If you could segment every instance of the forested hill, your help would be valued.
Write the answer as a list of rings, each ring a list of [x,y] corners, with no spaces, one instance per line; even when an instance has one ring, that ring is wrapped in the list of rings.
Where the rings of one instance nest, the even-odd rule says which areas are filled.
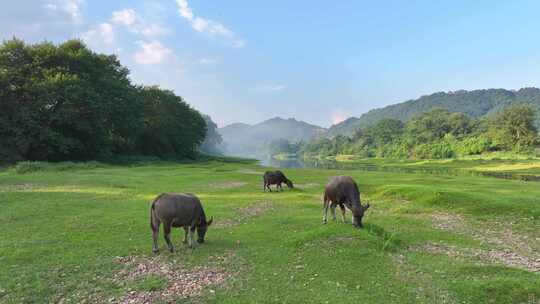
[[[359,118],[352,117],[338,124],[332,126],[328,131],[328,136],[334,136],[339,134],[350,135],[358,128],[371,125],[384,118],[391,118],[398,119],[405,122],[415,115],[428,111],[434,108],[441,108],[446,109],[452,112],[461,112],[473,117],[478,117],[491,114],[498,111],[508,105],[518,103],[527,103],[532,105],[536,109],[540,110],[540,89],[536,88],[524,88],[519,90],[491,89],[477,90],[469,91],[463,90],[452,92],[442,92],[436,93],[382,108],[372,110],[364,114]],[[540,128],[540,115],[537,115],[536,125]]]
[[[274,140],[285,139],[291,142],[295,142],[309,140],[323,135],[326,131],[324,128],[291,118],[287,119],[276,117],[254,125],[250,125],[241,123],[235,123],[219,129],[218,131],[221,135],[225,144],[226,154],[232,155],[254,157],[264,156],[266,153],[267,145]]]

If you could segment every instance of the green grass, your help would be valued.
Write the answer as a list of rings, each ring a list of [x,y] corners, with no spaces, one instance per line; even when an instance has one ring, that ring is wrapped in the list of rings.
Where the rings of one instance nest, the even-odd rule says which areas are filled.
[[[538,303],[540,299],[540,274],[468,255],[457,256],[411,249],[429,243],[442,244],[464,250],[497,250],[507,245],[482,240],[474,235],[503,235],[510,228],[518,246],[522,238],[530,248],[519,254],[536,256],[540,249],[540,183],[483,177],[359,171],[351,170],[289,169],[284,171],[298,186],[295,190],[263,193],[260,173],[267,170],[252,163],[215,160],[197,163],[156,163],[134,166],[86,165],[46,165],[19,173],[14,168],[0,171],[0,303],[33,303],[54,302],[79,303],[84,300],[120,297],[131,289],[149,291],[162,289],[166,284],[161,277],[152,276],[128,283],[113,279],[120,269],[117,256],[151,256],[151,233],[149,227],[149,202],[160,192],[189,192],[197,194],[203,202],[207,214],[215,217],[216,226],[209,229],[206,243],[191,251],[180,245],[183,231],[173,231],[173,241],[179,252],[169,254],[160,235],[161,256],[171,262],[188,267],[207,265],[211,257],[233,253],[235,258],[227,267],[234,276],[227,286],[203,293],[201,301],[212,303]],[[324,185],[331,175],[350,174],[358,181],[364,198],[372,202],[364,222],[366,228],[358,230],[349,225],[331,221],[323,226],[320,199]],[[463,219],[455,230],[437,229],[432,217],[438,214],[449,214]],[[271,204],[271,208],[255,216],[247,216],[239,209],[263,203]],[[235,224],[219,227],[219,223],[227,221]]]

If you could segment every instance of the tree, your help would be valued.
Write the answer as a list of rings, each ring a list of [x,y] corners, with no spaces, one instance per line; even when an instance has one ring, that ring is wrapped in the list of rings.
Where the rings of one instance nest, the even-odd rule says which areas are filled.
[[[472,132],[473,128],[472,120],[466,115],[462,113],[452,113],[444,109],[436,109],[426,112],[412,118],[406,125],[407,134],[414,142],[421,143],[431,142],[442,139],[447,134],[451,134],[457,137],[462,137]]]
[[[373,137],[373,140],[376,145],[382,145],[390,143],[400,138],[404,130],[404,124],[399,120],[395,119],[385,118],[376,123],[374,126],[366,128],[364,132],[365,134],[368,133]]]
[[[154,86],[140,88],[140,93],[143,99],[144,107],[144,127],[138,142],[138,150],[147,155],[155,155],[161,157],[172,157],[176,158],[193,157],[206,136],[206,123],[202,115],[185,103],[181,97],[175,95],[172,91],[166,90]]]
[[[75,159],[87,159],[121,150],[133,144],[141,116],[141,109],[133,87],[128,78],[128,70],[120,65],[117,57],[96,54],[91,51],[80,41],[72,40],[56,46],[47,42],[34,45],[27,45],[19,39],[4,42],[0,49],[0,80],[3,88],[0,94],[1,113],[0,120],[2,142],[6,142],[13,147],[12,153],[16,153],[18,158],[52,160]]]
[[[524,104],[517,104],[506,107],[491,118],[489,125],[489,134],[495,143],[497,145],[504,149],[513,150],[521,150],[526,149],[534,145],[538,132],[534,124],[536,114],[534,110],[530,105]]]
[[[201,115],[173,93],[155,88],[141,88],[130,83],[128,69],[122,66],[116,57],[92,52],[81,41],[73,40],[57,45],[47,42],[29,45],[18,39],[13,39],[0,44],[0,160],[14,161],[23,159],[34,160],[83,160],[107,157],[122,154],[146,154],[160,156],[188,157],[193,155],[204,138],[206,125]]]

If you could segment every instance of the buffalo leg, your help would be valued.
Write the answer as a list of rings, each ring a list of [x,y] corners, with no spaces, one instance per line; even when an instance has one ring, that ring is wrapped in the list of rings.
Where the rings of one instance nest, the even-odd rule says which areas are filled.
[[[327,222],[327,214],[329,206],[329,201],[325,199],[323,202],[323,224],[326,224]]]
[[[164,237],[170,251],[170,252],[174,252],[174,247],[170,239],[171,225],[171,223],[169,222],[165,222],[163,223],[164,229]]]
[[[344,223],[346,222],[345,213],[346,213],[345,206],[342,204],[340,204],[340,206],[342,217],[342,222]]]
[[[153,216],[151,228],[152,229],[153,245],[153,251],[154,253],[158,253],[159,251],[158,244],[158,240],[160,223],[159,219],[152,215]]]
[[[196,229],[194,225],[193,224],[190,228],[189,226],[188,235],[188,247],[190,248],[194,248],[194,239],[195,229]]]
[[[188,233],[189,229],[188,231],[189,227],[187,226],[185,226],[183,227],[185,232],[184,239],[182,243],[185,244],[187,243]]]
[[[334,221],[336,221],[336,210],[335,210],[337,206],[337,204],[332,203],[330,206],[331,211],[332,215],[333,222]]]

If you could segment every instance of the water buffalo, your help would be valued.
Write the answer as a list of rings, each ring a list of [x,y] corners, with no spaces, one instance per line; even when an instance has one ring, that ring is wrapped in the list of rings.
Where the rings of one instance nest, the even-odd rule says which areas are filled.
[[[334,220],[336,219],[335,210],[336,206],[339,205],[342,213],[342,219],[345,223],[345,206],[351,210],[353,215],[353,225],[358,228],[362,228],[362,219],[365,211],[370,207],[369,203],[364,206],[361,205],[360,194],[357,184],[350,176],[336,176],[331,178],[325,188],[323,201],[324,205],[323,220],[323,224],[326,224],[327,220],[327,214],[330,201],[332,206],[330,206]]]
[[[266,171],[264,175],[263,176],[263,191],[266,191],[267,187],[270,192],[272,191],[270,187],[270,185],[276,185],[276,189],[279,189],[278,188],[282,190],[282,188],[281,184],[284,183],[290,188],[294,188],[292,181],[285,177],[285,176],[282,171],[276,170],[278,171]]]
[[[153,235],[153,252],[156,253],[159,251],[157,241],[160,223],[163,223],[164,233],[164,237],[171,252],[174,252],[174,248],[170,240],[171,227],[183,227],[185,231],[184,243],[188,243],[189,248],[193,248],[193,236],[196,229],[198,236],[197,242],[203,243],[207,228],[212,224],[213,218],[207,221],[206,216],[200,201],[194,194],[174,193],[161,193],[152,203],[150,213],[150,224]]]

